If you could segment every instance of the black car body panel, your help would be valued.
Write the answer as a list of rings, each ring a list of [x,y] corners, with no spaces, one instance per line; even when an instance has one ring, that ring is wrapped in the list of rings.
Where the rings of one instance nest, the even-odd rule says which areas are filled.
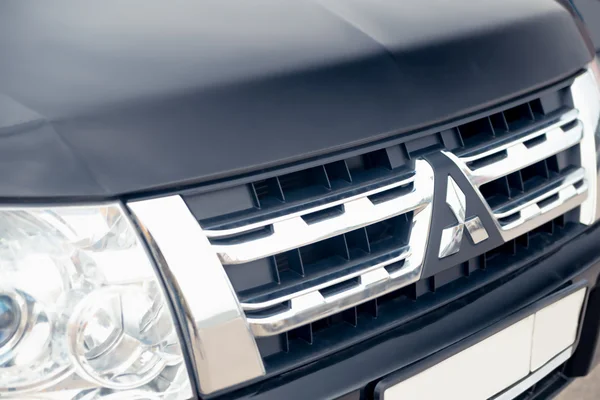
[[[582,18],[585,23],[590,37],[594,44],[597,53],[600,52],[600,2],[596,0],[570,0],[575,8],[580,18]]]
[[[440,1],[373,2],[366,0],[309,2],[264,1],[248,3],[208,2],[104,2],[100,4],[37,4],[33,8],[26,2],[6,2],[0,5],[0,154],[0,197],[7,199],[96,198],[183,187],[252,172],[402,134],[479,110],[553,83],[575,72],[592,59],[593,49],[581,38],[580,27],[561,4],[546,0]]]

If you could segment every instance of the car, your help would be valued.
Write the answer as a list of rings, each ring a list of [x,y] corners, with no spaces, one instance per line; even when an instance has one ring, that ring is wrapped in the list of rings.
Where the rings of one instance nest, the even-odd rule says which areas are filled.
[[[0,3],[0,398],[89,400],[288,399],[388,400],[407,399],[542,399],[552,397],[577,377],[585,376],[598,364],[600,239],[599,163],[600,131],[599,2],[538,0],[419,0],[177,1],[29,2],[25,0]]]

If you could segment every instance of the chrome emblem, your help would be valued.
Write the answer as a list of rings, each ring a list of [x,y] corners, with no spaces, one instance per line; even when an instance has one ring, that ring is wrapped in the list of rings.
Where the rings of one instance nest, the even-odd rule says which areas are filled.
[[[463,233],[465,227],[473,242],[477,244],[485,240],[489,237],[486,230],[478,216],[471,217],[465,220],[466,214],[466,198],[456,182],[448,175],[446,202],[457,220],[457,224],[446,228],[442,232],[439,254],[439,258],[443,258],[456,253],[460,250]]]

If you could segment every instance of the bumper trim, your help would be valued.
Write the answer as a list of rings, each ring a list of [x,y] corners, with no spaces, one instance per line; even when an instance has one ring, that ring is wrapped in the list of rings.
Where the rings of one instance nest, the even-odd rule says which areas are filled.
[[[524,392],[550,374],[555,369],[567,361],[573,353],[573,347],[571,346],[559,354],[539,369],[517,383],[500,394],[492,398],[491,400],[512,400]]]

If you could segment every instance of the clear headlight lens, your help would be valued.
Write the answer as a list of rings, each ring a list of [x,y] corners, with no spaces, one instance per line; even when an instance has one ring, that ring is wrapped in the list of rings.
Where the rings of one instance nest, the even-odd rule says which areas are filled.
[[[174,321],[152,264],[133,227],[119,204],[94,207],[67,207],[0,210],[0,398],[93,400],[98,399],[187,399],[191,397],[191,389]]]

